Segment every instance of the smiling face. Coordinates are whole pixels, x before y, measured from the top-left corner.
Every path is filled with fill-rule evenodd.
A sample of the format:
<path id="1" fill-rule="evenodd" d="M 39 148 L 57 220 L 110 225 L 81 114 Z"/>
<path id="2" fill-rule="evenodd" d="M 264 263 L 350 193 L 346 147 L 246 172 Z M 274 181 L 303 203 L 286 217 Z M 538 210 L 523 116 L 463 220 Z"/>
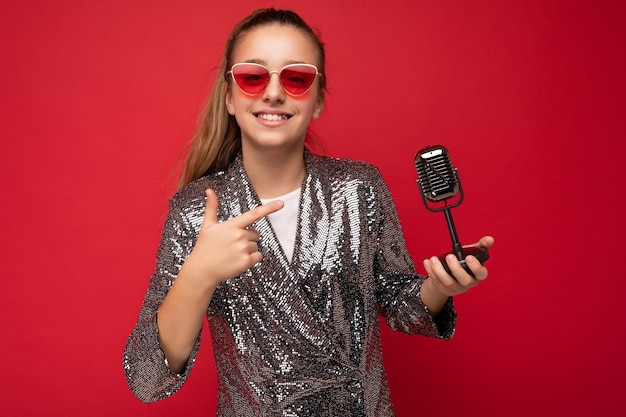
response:
<path id="1" fill-rule="evenodd" d="M 297 63 L 318 65 L 318 54 L 315 44 L 302 32 L 294 27 L 275 24 L 268 24 L 251 30 L 243 36 L 233 51 L 232 63 L 250 62 L 264 65 L 271 73 L 269 82 L 265 90 L 255 95 L 246 94 L 232 81 L 225 98 L 229 114 L 234 115 L 241 130 L 242 149 L 244 153 L 255 150 L 286 148 L 297 151 L 303 148 L 307 129 L 311 120 L 320 116 L 323 109 L 323 102 L 318 78 L 309 91 L 299 96 L 293 96 L 284 91 L 280 83 L 278 72 L 286 65 Z"/>

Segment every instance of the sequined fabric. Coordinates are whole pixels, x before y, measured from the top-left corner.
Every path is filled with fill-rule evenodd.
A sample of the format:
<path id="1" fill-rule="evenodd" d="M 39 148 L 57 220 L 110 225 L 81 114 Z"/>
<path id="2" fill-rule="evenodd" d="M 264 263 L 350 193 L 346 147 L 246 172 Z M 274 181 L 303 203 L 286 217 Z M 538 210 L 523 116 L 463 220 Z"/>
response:
<path id="1" fill-rule="evenodd" d="M 447 339 L 453 335 L 456 315 L 450 299 L 434 323 L 418 295 L 424 278 L 417 274 L 406 248 L 399 220 L 389 191 L 377 169 L 365 163 L 319 156 L 304 152 L 307 174 L 302 186 L 299 221 L 293 259 L 288 262 L 268 220 L 264 218 L 253 225 L 260 233 L 259 247 L 264 259 L 242 275 L 220 284 L 209 305 L 208 318 L 218 376 L 217 416 L 394 416 L 394 412 L 383 364 L 379 328 L 379 312 L 393 330 Z M 124 368 L 130 388 L 139 399 L 148 402 L 166 398 L 178 390 L 188 377 L 200 345 L 200 335 L 182 375 L 172 374 L 157 339 L 156 312 L 195 242 L 204 215 L 206 187 L 214 189 L 219 199 L 218 218 L 223 221 L 260 205 L 260 200 L 247 180 L 240 155 L 227 171 L 204 177 L 186 186 L 172 198 L 158 253 L 156 266 L 136 325 L 129 337 L 124 354 Z"/>

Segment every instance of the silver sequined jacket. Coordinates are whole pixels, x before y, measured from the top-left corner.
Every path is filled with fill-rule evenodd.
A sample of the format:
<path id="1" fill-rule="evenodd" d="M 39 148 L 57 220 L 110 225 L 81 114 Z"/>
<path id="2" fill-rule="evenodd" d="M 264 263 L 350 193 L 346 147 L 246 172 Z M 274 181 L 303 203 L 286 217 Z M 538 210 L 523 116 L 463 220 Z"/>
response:
<path id="1" fill-rule="evenodd" d="M 407 252 L 401 227 L 391 195 L 378 170 L 367 163 L 319 156 L 305 152 L 306 176 L 302 186 L 296 242 L 292 262 L 287 259 L 266 217 L 253 225 L 260 233 L 259 247 L 264 259 L 245 273 L 218 285 L 208 309 L 208 319 L 218 377 L 217 416 L 393 416 L 394 412 L 383 364 L 379 326 L 379 313 L 393 330 L 447 339 L 453 335 L 456 317 L 451 298 L 434 322 L 418 296 L 424 278 L 416 274 L 412 260 Z M 180 376 L 171 372 L 158 343 L 156 312 L 181 267 L 194 245 L 204 215 L 206 187 L 215 190 L 219 200 L 218 218 L 223 221 L 260 205 L 259 199 L 248 181 L 240 155 L 228 170 L 201 178 L 185 187 L 172 198 L 158 251 L 155 271 L 150 281 L 137 323 L 128 340 L 124 355 L 124 369 L 130 388 L 139 399 L 149 402 L 166 398 L 178 390 L 188 377 L 200 345 L 200 335 L 185 370 Z"/>

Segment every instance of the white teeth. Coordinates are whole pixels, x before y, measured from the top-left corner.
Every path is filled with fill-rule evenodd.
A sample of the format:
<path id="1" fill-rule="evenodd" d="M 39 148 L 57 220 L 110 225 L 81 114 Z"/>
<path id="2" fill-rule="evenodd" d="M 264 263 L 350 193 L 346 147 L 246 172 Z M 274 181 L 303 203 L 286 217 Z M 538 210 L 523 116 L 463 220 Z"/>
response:
<path id="1" fill-rule="evenodd" d="M 270 121 L 287 120 L 289 117 L 287 115 L 267 114 L 258 114 L 257 117 L 266 120 Z"/>

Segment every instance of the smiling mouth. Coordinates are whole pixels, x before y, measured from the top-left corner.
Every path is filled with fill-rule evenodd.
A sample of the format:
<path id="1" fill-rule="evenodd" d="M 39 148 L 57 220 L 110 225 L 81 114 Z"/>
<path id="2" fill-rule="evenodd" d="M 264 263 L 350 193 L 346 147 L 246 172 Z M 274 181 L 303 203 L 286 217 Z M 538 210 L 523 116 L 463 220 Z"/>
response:
<path id="1" fill-rule="evenodd" d="M 256 117 L 265 120 L 272 121 L 287 120 L 292 116 L 284 114 L 277 115 L 279 114 L 271 114 L 260 113 L 256 114 Z"/>

